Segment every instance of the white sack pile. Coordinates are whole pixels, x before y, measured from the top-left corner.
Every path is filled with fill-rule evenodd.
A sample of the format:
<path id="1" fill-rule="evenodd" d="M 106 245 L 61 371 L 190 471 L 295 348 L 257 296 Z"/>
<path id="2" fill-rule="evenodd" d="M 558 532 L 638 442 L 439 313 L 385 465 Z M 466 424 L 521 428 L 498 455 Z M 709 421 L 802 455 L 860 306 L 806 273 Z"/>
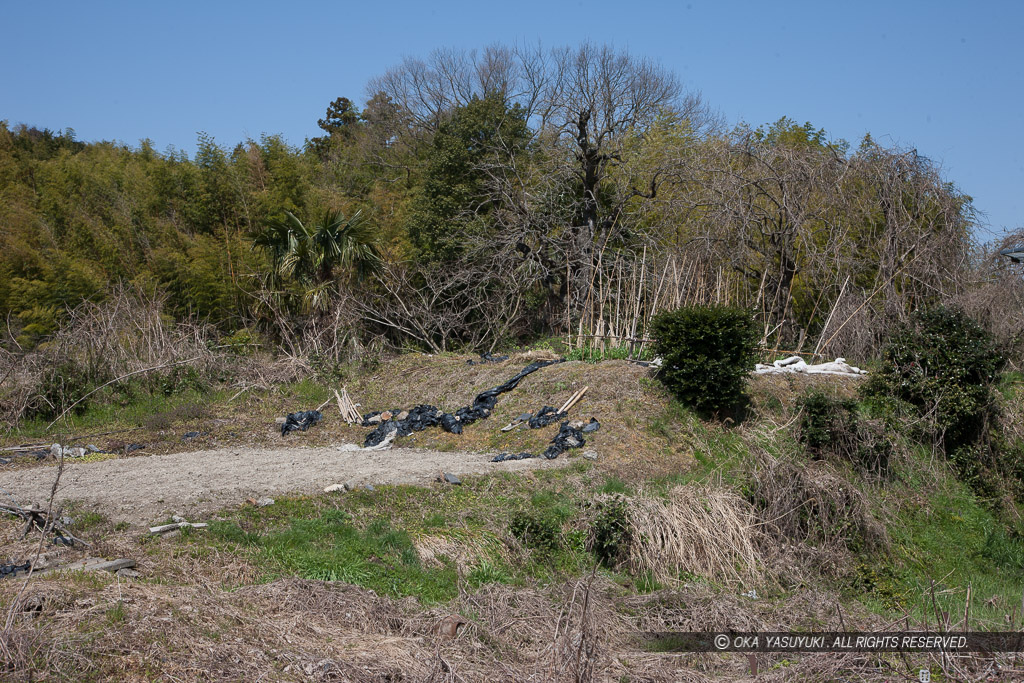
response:
<path id="1" fill-rule="evenodd" d="M 847 364 L 844 358 L 836 358 L 834 362 L 829 362 L 813 365 L 809 365 L 801 358 L 797 356 L 792 356 L 784 359 L 775 361 L 772 365 L 756 364 L 754 374 L 775 374 L 792 373 L 815 374 L 848 375 L 858 375 L 867 374 L 867 371 Z"/>

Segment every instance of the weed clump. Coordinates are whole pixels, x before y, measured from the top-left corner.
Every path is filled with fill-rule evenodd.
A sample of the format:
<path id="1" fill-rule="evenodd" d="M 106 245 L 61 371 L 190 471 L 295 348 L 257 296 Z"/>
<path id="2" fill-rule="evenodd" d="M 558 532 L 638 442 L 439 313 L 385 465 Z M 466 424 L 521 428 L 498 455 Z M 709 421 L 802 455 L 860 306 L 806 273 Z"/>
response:
<path id="1" fill-rule="evenodd" d="M 862 492 L 835 472 L 827 463 L 793 463 L 762 452 L 755 459 L 749 482 L 745 489 L 746 497 L 758 512 L 760 517 L 771 522 L 769 526 L 774 535 L 785 541 L 835 548 L 844 547 L 852 551 L 883 549 L 889 545 L 885 528 L 871 513 L 866 498 Z"/>
<path id="2" fill-rule="evenodd" d="M 798 438 L 816 458 L 831 456 L 852 463 L 859 471 L 881 475 L 888 473 L 893 450 L 892 443 L 886 438 L 881 424 L 864 419 L 858 414 L 857 403 L 850 399 L 835 398 L 819 390 L 811 390 L 799 399 L 800 419 L 798 431 Z"/>
<path id="3" fill-rule="evenodd" d="M 547 511 L 527 510 L 516 510 L 511 516 L 509 524 L 509 530 L 512 535 L 520 540 L 527 547 L 544 552 L 556 552 L 562 545 L 562 524 L 559 518 Z"/>
<path id="4" fill-rule="evenodd" d="M 762 538 L 752 507 L 733 491 L 719 488 L 682 485 L 669 490 L 667 499 L 641 494 L 630 497 L 616 495 L 598 500 L 598 513 L 592 526 L 590 544 L 595 553 L 608 565 L 625 567 L 635 576 L 647 576 L 660 583 L 669 584 L 685 575 L 694 575 L 724 582 L 758 580 L 765 564 L 762 552 Z"/>
<path id="5" fill-rule="evenodd" d="M 623 495 L 610 495 L 596 502 L 596 513 L 591 530 L 591 548 L 600 561 L 607 566 L 613 567 L 627 557 L 629 548 L 632 542 L 632 532 L 628 515 L 628 499 Z"/>
<path id="6" fill-rule="evenodd" d="M 658 377 L 680 400 L 702 412 L 711 413 L 738 408 L 743 403 L 746 378 L 756 359 L 757 331 L 751 314 L 748 310 L 727 306 L 690 306 L 658 314 L 652 319 L 650 329 L 656 340 L 655 351 L 664 361 Z"/>

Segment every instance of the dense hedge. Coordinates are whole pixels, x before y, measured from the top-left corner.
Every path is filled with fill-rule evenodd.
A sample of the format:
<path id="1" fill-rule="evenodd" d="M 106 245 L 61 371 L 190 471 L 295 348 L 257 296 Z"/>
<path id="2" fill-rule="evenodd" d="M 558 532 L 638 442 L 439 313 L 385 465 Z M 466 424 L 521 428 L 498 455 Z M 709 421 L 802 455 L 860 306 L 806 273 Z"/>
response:
<path id="1" fill-rule="evenodd" d="M 757 330 L 751 313 L 744 309 L 725 306 L 691 306 L 658 314 L 651 322 L 650 332 L 655 339 L 655 351 L 664 361 L 658 377 L 681 401 L 701 411 L 712 413 L 735 408 L 744 402 L 745 379 L 756 361 Z"/>

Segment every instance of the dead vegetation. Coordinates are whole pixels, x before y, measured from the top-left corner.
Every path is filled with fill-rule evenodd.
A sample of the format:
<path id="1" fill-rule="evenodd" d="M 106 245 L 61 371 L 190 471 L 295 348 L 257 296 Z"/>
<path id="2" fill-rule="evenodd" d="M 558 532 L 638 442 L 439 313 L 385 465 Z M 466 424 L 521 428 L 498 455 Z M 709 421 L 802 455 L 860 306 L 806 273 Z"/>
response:
<path id="1" fill-rule="evenodd" d="M 107 580 L 100 586 L 43 579 L 35 584 L 31 609 L 17 613 L 7 642 L 12 649 L 4 671 L 6 680 L 81 679 L 143 680 L 153 671 L 168 679 L 206 680 L 399 681 L 603 681 L 643 673 L 644 680 L 705 681 L 727 676 L 730 681 L 750 672 L 743 655 L 664 655 L 645 651 L 639 634 L 691 628 L 745 630 L 793 625 L 791 618 L 772 618 L 773 609 L 742 598 L 712 596 L 705 587 L 693 587 L 622 599 L 618 587 L 599 577 L 584 578 L 539 589 L 487 585 L 442 607 L 423 610 L 413 599 L 394 600 L 348 585 L 288 579 L 227 592 L 199 585 L 167 585 Z M 817 671 L 828 674 L 851 670 L 849 657 L 790 664 L 790 671 Z M 814 608 L 828 622 L 838 622 L 841 616 L 831 611 L 830 595 L 816 596 Z M 878 670 L 877 663 L 860 662 L 852 671 Z M 760 656 L 765 667 L 782 656 Z M 791 614 L 784 603 L 778 614 Z M 858 618 L 846 615 L 849 624 Z"/>
<path id="2" fill-rule="evenodd" d="M 169 680 L 396 681 L 609 681 L 613 680 L 684 681 L 902 680 L 931 663 L 927 655 L 818 654 L 814 655 L 758 654 L 755 659 L 761 672 L 754 679 L 747 656 L 737 653 L 664 654 L 648 650 L 646 635 L 676 631 L 744 631 L 885 629 L 885 625 L 866 612 L 839 608 L 834 595 L 809 589 L 779 600 L 756 600 L 692 583 L 646 595 L 624 595 L 618 586 L 597 575 L 532 589 L 488 584 L 443 606 L 424 609 L 412 598 L 396 600 L 345 584 L 288 579 L 226 591 L 200 581 L 175 584 L 106 579 L 38 580 L 3 638 L 9 654 L 4 664 L 4 680 L 147 680 L 155 674 Z M 971 657 L 944 664 L 956 680 L 1011 681 L 1016 670 L 1008 659 Z"/>
<path id="3" fill-rule="evenodd" d="M 163 314 L 164 298 L 146 298 L 139 292 L 119 287 L 101 304 L 86 302 L 68 313 L 68 319 L 51 340 L 29 352 L 4 351 L 0 361 L 0 418 L 10 431 L 25 417 L 59 418 L 77 407 L 84 407 L 86 400 L 102 388 L 133 378 L 140 378 L 172 388 L 176 382 L 212 377 L 223 371 L 223 359 L 211 349 L 212 331 L 205 326 L 187 323 L 170 324 Z M 187 368 L 192 377 L 183 377 L 180 368 Z"/>
<path id="4" fill-rule="evenodd" d="M 105 557 L 137 556 L 143 580 L 61 575 L 35 578 L 23 601 L 14 601 L 9 586 L 0 584 L 0 605 L 12 613 L 12 627 L 0 634 L 6 654 L 2 679 L 95 679 L 270 680 L 598 681 L 624 678 L 681 681 L 740 680 L 752 674 L 744 655 L 695 654 L 669 655 L 646 651 L 637 633 L 679 630 L 758 630 L 883 628 L 877 618 L 822 588 L 820 578 L 842 576 L 855 549 L 884 550 L 890 541 L 873 515 L 861 482 L 835 462 L 791 459 L 758 448 L 793 415 L 793 394 L 820 379 L 755 379 L 756 399 L 779 404 L 739 428 L 678 421 L 667 436 L 648 424 L 669 408 L 665 393 L 649 381 L 646 369 L 621 360 L 595 364 L 569 362 L 546 368 L 499 401 L 493 415 L 458 437 L 438 431 L 420 432 L 406 442 L 491 451 L 547 438 L 531 429 L 502 434 L 498 428 L 519 413 L 561 402 L 586 385 L 591 387 L 574 412 L 599 417 L 603 428 L 587 439 L 600 454 L 598 473 L 632 470 L 634 482 L 686 467 L 694 450 L 711 453 L 733 439 L 754 455 L 746 478 L 732 490 L 720 479 L 670 488 L 663 497 L 652 487 L 621 497 L 627 533 L 622 562 L 632 576 L 649 575 L 670 588 L 639 596 L 601 574 L 514 586 L 486 584 L 472 592 L 464 583 L 454 601 L 428 608 L 411 598 L 393 599 L 342 583 L 283 579 L 269 583 L 250 559 L 210 546 L 149 546 L 113 533 L 89 551 Z M 364 409 L 408 407 L 411 398 L 448 407 L 467 403 L 477 391 L 499 383 L 539 354 L 517 354 L 507 363 L 468 366 L 466 356 L 402 355 L 343 380 Z M 898 679 L 928 661 L 926 655 L 904 661 L 877 655 L 758 655 L 758 681 Z M 426 568 L 453 561 L 462 577 L 495 551 L 511 564 L 530 558 L 496 536 L 494 547 L 448 529 L 415 535 L 414 547 Z M 348 426 L 336 415 L 303 437 L 303 444 L 354 440 L 366 430 Z M 268 396 L 257 388 L 231 404 L 266 421 L 290 396 Z M 983 680 L 993 669 L 979 658 L 956 662 L 949 672 L 964 680 Z M 199 416 L 188 404 L 153 419 L 172 422 Z M 837 396 L 852 394 L 852 384 L 841 384 Z M 758 598 L 743 595 L 756 585 Z"/>
<path id="5" fill-rule="evenodd" d="M 605 510 L 619 510 L 622 517 L 621 540 L 616 558 L 635 575 L 649 574 L 662 583 L 671 585 L 677 582 L 680 575 L 693 575 L 729 584 L 761 584 L 765 579 L 766 562 L 761 550 L 764 541 L 751 505 L 734 492 L 719 487 L 686 485 L 671 488 L 664 499 L 641 492 L 637 496 L 619 498 L 620 506 L 606 505 Z"/>
<path id="6" fill-rule="evenodd" d="M 885 528 L 872 514 L 864 493 L 837 473 L 833 466 L 823 461 L 808 461 L 796 462 L 775 456 L 763 449 L 754 452 L 749 481 L 749 496 L 764 523 L 764 530 L 776 538 L 783 554 L 794 548 L 811 553 L 816 570 L 833 575 L 839 569 L 832 553 L 854 549 L 883 550 L 889 545 Z"/>

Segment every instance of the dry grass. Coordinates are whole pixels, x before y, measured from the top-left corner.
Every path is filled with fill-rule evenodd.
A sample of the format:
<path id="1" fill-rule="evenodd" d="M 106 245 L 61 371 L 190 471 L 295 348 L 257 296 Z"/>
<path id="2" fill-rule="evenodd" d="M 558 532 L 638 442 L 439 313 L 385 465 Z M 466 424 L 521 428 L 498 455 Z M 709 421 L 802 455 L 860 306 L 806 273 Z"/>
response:
<path id="1" fill-rule="evenodd" d="M 588 447 L 595 449 L 603 459 L 630 462 L 645 461 L 654 462 L 664 458 L 667 443 L 664 439 L 650 436 L 645 429 L 649 416 L 663 412 L 670 397 L 658 387 L 649 385 L 649 369 L 624 361 L 608 361 L 596 364 L 577 361 L 569 361 L 541 369 L 525 378 L 515 390 L 501 396 L 491 417 L 467 427 L 462 435 L 452 435 L 435 428 L 396 441 L 397 445 L 482 452 L 538 452 L 546 448 L 558 426 L 536 430 L 523 428 L 501 433 L 500 428 L 522 413 L 538 411 L 544 405 L 559 406 L 583 385 L 591 388 L 571 412 L 571 419 L 597 418 L 602 424 L 601 431 L 587 435 Z M 500 364 L 466 365 L 469 355 L 432 357 L 421 354 L 408 354 L 387 359 L 373 372 L 348 382 L 348 390 L 363 412 L 428 404 L 450 411 L 470 404 L 478 393 L 504 382 L 532 361 L 551 356 L 550 352 L 526 352 Z M 353 427 L 345 433 L 347 440 L 361 440 L 367 430 Z M 328 411 L 328 416 L 333 420 L 337 413 Z"/>
<path id="2" fill-rule="evenodd" d="M 47 597 L 41 609 L 18 618 L 17 639 L 33 656 L 23 658 L 21 670 L 7 669 L 5 680 L 28 680 L 30 664 L 36 680 L 149 680 L 155 676 L 165 680 L 464 681 L 579 681 L 610 680 L 629 673 L 629 665 L 619 657 L 629 651 L 632 623 L 613 608 L 614 586 L 599 579 L 574 581 L 542 591 L 490 585 L 443 608 L 422 610 L 413 599 L 396 601 L 350 586 L 291 580 L 243 588 L 230 593 L 193 586 L 171 586 L 109 580 L 102 587 L 62 586 L 52 580 L 40 580 L 35 589 Z M 453 637 L 443 633 L 439 626 L 453 612 L 468 621 Z M 677 680 L 669 670 L 649 669 L 650 680 Z"/>
<path id="3" fill-rule="evenodd" d="M 643 651 L 639 632 L 813 629 L 817 630 L 882 629 L 885 625 L 865 612 L 839 611 L 834 594 L 805 591 L 786 598 L 753 600 L 695 584 L 647 595 L 623 595 L 619 587 L 599 577 L 584 578 L 539 589 L 489 585 L 440 607 L 424 610 L 412 599 L 395 600 L 347 585 L 289 579 L 227 591 L 199 584 L 179 585 L 133 581 L 45 579 L 35 584 L 33 609 L 18 616 L 13 638 L 25 653 L 21 669 L 6 668 L 4 680 L 30 680 L 371 681 L 610 681 L 618 680 L 672 681 L 751 680 L 746 657 L 739 654 L 661 654 Z M 926 656 L 818 655 L 777 654 L 757 656 L 761 671 L 756 681 L 829 680 L 870 681 L 902 680 L 927 662 Z M 986 679 L 992 662 L 979 658 L 957 662 L 957 680 L 1014 680 L 1020 669 L 1005 669 L 1001 678 Z M 450 636 L 442 626 L 453 614 L 466 623 Z"/>
<path id="4" fill-rule="evenodd" d="M 44 344 L 29 352 L 12 353 L 5 350 L 0 357 L 0 422 L 10 430 L 23 418 L 34 413 L 58 415 L 84 398 L 89 387 L 98 387 L 118 379 L 149 374 L 150 370 L 163 371 L 177 364 L 186 364 L 203 377 L 223 372 L 226 359 L 209 349 L 212 330 L 204 325 L 184 323 L 171 325 L 163 314 L 164 301 L 161 297 L 149 298 L 137 291 L 121 288 L 113 291 L 102 304 L 86 302 L 69 313 L 61 328 Z"/>
<path id="5" fill-rule="evenodd" d="M 675 583 L 682 572 L 726 583 L 757 584 L 764 580 L 765 561 L 761 551 L 762 541 L 757 519 L 750 505 L 734 492 L 718 487 L 686 485 L 672 488 L 665 499 L 641 494 L 625 499 L 628 546 L 623 560 L 633 574 L 650 574 L 663 583 Z"/>
<path id="6" fill-rule="evenodd" d="M 748 389 L 754 411 L 759 419 L 768 419 L 780 415 L 791 415 L 795 412 L 797 401 L 810 390 L 820 391 L 833 398 L 844 399 L 856 398 L 859 387 L 866 381 L 866 376 L 820 375 L 794 374 L 776 374 L 750 375 Z"/>
<path id="7" fill-rule="evenodd" d="M 440 558 L 446 558 L 454 562 L 460 574 L 464 574 L 482 559 L 494 552 L 507 558 L 508 552 L 507 547 L 499 542 L 487 543 L 485 539 L 462 534 L 448 533 L 447 534 L 425 535 L 415 538 L 412 543 L 424 567 L 439 568 L 445 565 Z"/>
<path id="8" fill-rule="evenodd" d="M 842 559 L 834 554 L 839 551 L 844 555 L 849 548 L 885 549 L 889 542 L 885 527 L 872 515 L 865 494 L 843 477 L 829 464 L 822 461 L 803 461 L 796 463 L 776 457 L 762 449 L 755 449 L 750 473 L 750 493 L 766 531 L 778 540 L 780 552 L 779 560 L 791 565 L 795 553 L 810 553 L 815 556 L 814 567 L 828 576 L 841 572 Z"/>

